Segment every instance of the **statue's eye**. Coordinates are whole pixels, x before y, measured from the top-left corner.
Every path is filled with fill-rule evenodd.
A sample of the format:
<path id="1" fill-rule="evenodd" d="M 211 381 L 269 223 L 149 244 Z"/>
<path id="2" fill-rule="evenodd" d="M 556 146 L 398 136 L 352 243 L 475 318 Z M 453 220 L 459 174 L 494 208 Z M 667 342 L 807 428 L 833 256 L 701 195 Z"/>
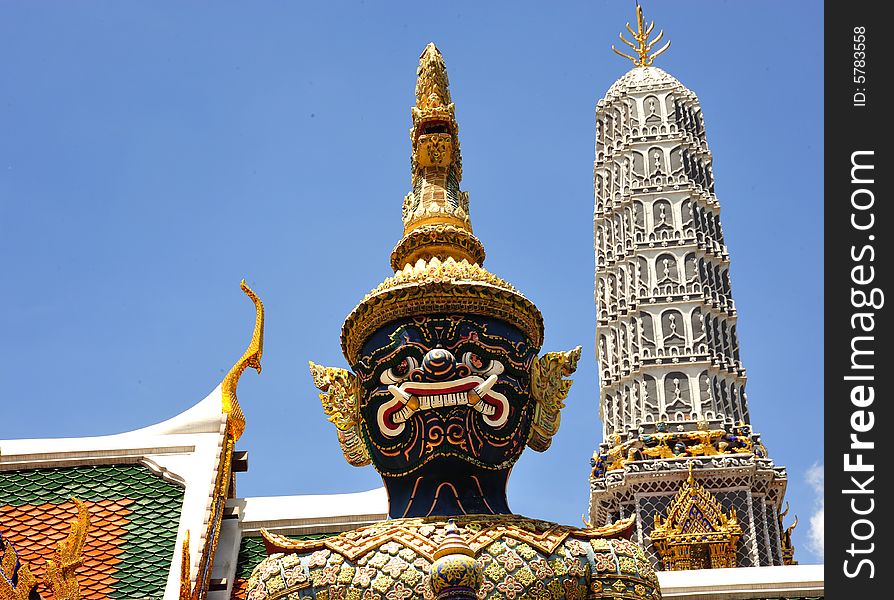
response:
<path id="1" fill-rule="evenodd" d="M 396 365 L 384 371 L 380 377 L 381 384 L 388 385 L 397 384 L 407 378 L 412 371 L 418 367 L 418 362 L 413 356 L 406 356 Z"/>
<path id="2" fill-rule="evenodd" d="M 462 354 L 462 362 L 468 366 L 474 374 L 485 377 L 495 374 L 503 373 L 504 367 L 500 361 L 484 357 L 472 351 Z"/>

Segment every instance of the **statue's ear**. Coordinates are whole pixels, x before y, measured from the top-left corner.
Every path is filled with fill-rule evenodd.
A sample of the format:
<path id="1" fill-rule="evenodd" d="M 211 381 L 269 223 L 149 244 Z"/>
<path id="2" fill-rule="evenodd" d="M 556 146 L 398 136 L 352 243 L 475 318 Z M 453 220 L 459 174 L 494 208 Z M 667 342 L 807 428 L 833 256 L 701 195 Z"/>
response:
<path id="1" fill-rule="evenodd" d="M 369 454 L 361 436 L 359 412 L 360 400 L 360 389 L 358 379 L 346 369 L 320 366 L 310 361 L 309 365 L 314 384 L 321 392 L 320 397 L 324 411 L 330 421 L 335 425 L 339 443 L 346 459 L 352 466 L 364 466 L 370 464 Z"/>
<path id="2" fill-rule="evenodd" d="M 564 379 L 575 372 L 582 348 L 579 346 L 569 351 L 547 353 L 533 362 L 531 376 L 531 389 L 535 404 L 533 423 L 527 445 L 535 451 L 542 452 L 550 447 L 553 436 L 557 433 L 560 423 L 560 412 L 563 406 L 573 380 Z"/>

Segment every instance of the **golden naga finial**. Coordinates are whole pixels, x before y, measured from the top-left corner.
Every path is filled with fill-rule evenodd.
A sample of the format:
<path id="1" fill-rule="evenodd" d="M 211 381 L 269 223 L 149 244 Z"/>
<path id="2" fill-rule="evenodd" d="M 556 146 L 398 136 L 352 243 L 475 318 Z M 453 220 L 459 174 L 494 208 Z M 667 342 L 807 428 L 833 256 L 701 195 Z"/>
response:
<path id="1" fill-rule="evenodd" d="M 671 42 L 667 41 L 660 49 L 655 52 L 650 54 L 651 50 L 656 43 L 662 39 L 664 32 L 660 31 L 654 39 L 649 42 L 648 38 L 654 27 L 654 21 L 652 21 L 644 31 L 644 20 L 642 8 L 637 1 L 636 7 L 637 25 L 637 31 L 633 30 L 628 22 L 625 26 L 636 42 L 636 45 L 624 38 L 623 33 L 619 33 L 619 38 L 627 45 L 637 53 L 637 57 L 632 56 L 620 51 L 613 46 L 612 49 L 615 53 L 632 61 L 635 66 L 640 67 L 646 67 L 651 66 L 654 59 L 668 49 Z"/>
<path id="2" fill-rule="evenodd" d="M 66 539 L 60 541 L 55 551 L 53 560 L 48 560 L 46 564 L 46 581 L 53 591 L 55 600 L 79 600 L 80 596 L 79 584 L 75 574 L 76 569 L 82 564 L 82 551 L 90 523 L 90 516 L 85 504 L 76 498 L 71 498 L 78 508 L 78 515 L 71 523 L 70 532 Z"/>
<path id="3" fill-rule="evenodd" d="M 254 302 L 256 310 L 256 319 L 253 334 L 247 350 L 226 375 L 221 385 L 222 389 L 222 411 L 230 416 L 228 430 L 234 440 L 238 440 L 245 428 L 245 419 L 244 414 L 238 402 L 236 391 L 240 377 L 247 367 L 253 367 L 260 375 L 261 369 L 261 358 L 263 350 L 264 324 L 264 314 L 263 303 L 243 279 L 240 284 L 241 290 Z"/>

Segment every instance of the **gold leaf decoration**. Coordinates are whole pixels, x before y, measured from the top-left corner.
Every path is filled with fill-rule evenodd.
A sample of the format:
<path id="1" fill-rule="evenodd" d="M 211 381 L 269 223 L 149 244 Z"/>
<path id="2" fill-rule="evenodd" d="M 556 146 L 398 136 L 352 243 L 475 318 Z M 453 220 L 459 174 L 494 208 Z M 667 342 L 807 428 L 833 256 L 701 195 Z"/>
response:
<path id="1" fill-rule="evenodd" d="M 190 555 L 189 548 L 190 532 L 187 530 L 183 541 L 181 553 L 181 562 L 180 581 L 179 600 L 190 600 L 191 596 L 190 565 Z"/>
<path id="2" fill-rule="evenodd" d="M 60 541 L 54 555 L 54 559 L 47 561 L 45 578 L 48 585 L 52 590 L 56 600 L 80 600 L 80 590 L 75 571 L 82 563 L 82 552 L 90 524 L 90 516 L 85 504 L 76 498 L 71 498 L 78 508 L 78 516 L 72 520 L 69 533 L 65 540 Z"/>
<path id="3" fill-rule="evenodd" d="M 663 562 L 665 570 L 685 570 L 707 568 L 736 568 L 736 546 L 743 532 L 733 508 L 727 515 L 714 495 L 695 480 L 690 462 L 688 479 L 676 494 L 667 509 L 665 519 L 658 514 L 654 514 L 654 527 L 649 536 Z"/>
<path id="4" fill-rule="evenodd" d="M 2 555 L 0 559 L 0 600 L 27 600 L 37 582 L 27 564 L 20 563 L 15 550 L 9 541 L 0 536 L 0 551 Z"/>
<path id="5" fill-rule="evenodd" d="M 309 365 L 314 384 L 321 392 L 320 397 L 324 412 L 336 428 L 338 439 L 346 460 L 353 466 L 364 466 L 370 464 L 370 458 L 360 433 L 359 405 L 360 399 L 359 383 L 356 377 L 346 369 L 320 366 L 309 360 Z"/>
<path id="6" fill-rule="evenodd" d="M 557 433 L 560 423 L 560 411 L 565 406 L 564 401 L 568 394 L 573 380 L 563 378 L 573 375 L 581 354 L 581 347 L 578 346 L 570 351 L 546 353 L 532 364 L 531 381 L 532 395 L 536 403 L 531 433 L 527 445 L 540 453 L 549 448 L 553 436 Z"/>
<path id="7" fill-rule="evenodd" d="M 669 48 L 671 42 L 667 41 L 661 48 L 653 53 L 652 49 L 656 43 L 662 39 L 664 34 L 662 29 L 653 40 L 649 40 L 649 36 L 654 28 L 654 21 L 650 23 L 646 28 L 644 25 L 644 18 L 641 6 L 637 3 L 636 7 L 637 27 L 637 31 L 633 30 L 628 22 L 625 27 L 635 40 L 635 44 L 624 38 L 623 33 L 618 37 L 638 55 L 635 57 L 620 51 L 612 45 L 612 50 L 617 54 L 632 61 L 635 66 L 640 67 L 648 67 L 652 65 L 654 58 L 661 54 Z"/>

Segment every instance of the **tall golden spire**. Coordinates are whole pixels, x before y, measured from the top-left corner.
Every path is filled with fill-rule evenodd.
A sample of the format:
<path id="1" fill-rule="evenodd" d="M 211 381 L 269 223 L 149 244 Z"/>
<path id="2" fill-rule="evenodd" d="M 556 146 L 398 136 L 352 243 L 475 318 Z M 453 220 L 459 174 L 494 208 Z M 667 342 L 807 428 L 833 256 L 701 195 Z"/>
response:
<path id="1" fill-rule="evenodd" d="M 411 140 L 412 144 L 411 167 L 412 191 L 404 198 L 402 215 L 404 228 L 403 237 L 392 252 L 391 261 L 393 269 L 397 271 L 420 260 L 451 258 L 481 264 L 485 258 L 482 243 L 472 234 L 468 194 L 459 189 L 462 173 L 462 167 L 455 108 L 451 100 L 448 77 L 443 57 L 435 45 L 430 42 L 420 56 L 415 92 L 416 102 L 412 110 Z"/>
<path id="2" fill-rule="evenodd" d="M 342 349 L 350 365 L 355 365 L 364 342 L 380 327 L 397 319 L 434 314 L 473 314 L 504 320 L 520 330 L 529 338 L 532 347 L 539 348 L 543 341 L 543 318 L 536 306 L 508 282 L 488 272 L 482 265 L 485 255 L 483 244 L 472 234 L 468 193 L 460 191 L 461 167 L 457 124 L 449 91 L 447 73 L 442 55 L 434 44 L 429 44 L 422 53 L 417 71 L 416 102 L 412 110 L 412 189 L 403 202 L 403 235 L 391 253 L 391 264 L 395 273 L 366 295 L 345 320 L 341 334 Z M 349 431 L 358 421 L 353 412 L 358 406 L 345 402 L 346 394 L 340 391 L 351 385 L 345 378 L 330 374 L 320 380 L 314 372 L 315 379 L 325 384 L 327 415 L 343 422 L 338 427 L 347 437 L 343 449 L 351 464 L 365 464 L 366 459 L 353 443 L 360 438 Z M 544 418 L 553 418 L 555 409 L 552 402 Z M 541 428 L 550 435 L 548 425 Z M 544 375 L 544 381 L 553 379 Z"/>
<path id="3" fill-rule="evenodd" d="M 653 59 L 668 49 L 671 41 L 667 41 L 664 46 L 655 52 L 650 54 L 651 50 L 656 43 L 662 39 L 664 33 L 662 29 L 653 40 L 649 41 L 648 38 L 654 27 L 654 21 L 652 21 L 644 31 L 644 20 L 642 8 L 637 1 L 636 5 L 637 27 L 637 31 L 632 30 L 629 22 L 625 25 L 637 44 L 633 43 L 624 38 L 623 33 L 619 33 L 619 38 L 638 54 L 636 58 L 620 51 L 613 46 L 612 49 L 615 53 L 632 61 L 635 66 L 640 67 L 647 67 L 652 65 Z"/>

